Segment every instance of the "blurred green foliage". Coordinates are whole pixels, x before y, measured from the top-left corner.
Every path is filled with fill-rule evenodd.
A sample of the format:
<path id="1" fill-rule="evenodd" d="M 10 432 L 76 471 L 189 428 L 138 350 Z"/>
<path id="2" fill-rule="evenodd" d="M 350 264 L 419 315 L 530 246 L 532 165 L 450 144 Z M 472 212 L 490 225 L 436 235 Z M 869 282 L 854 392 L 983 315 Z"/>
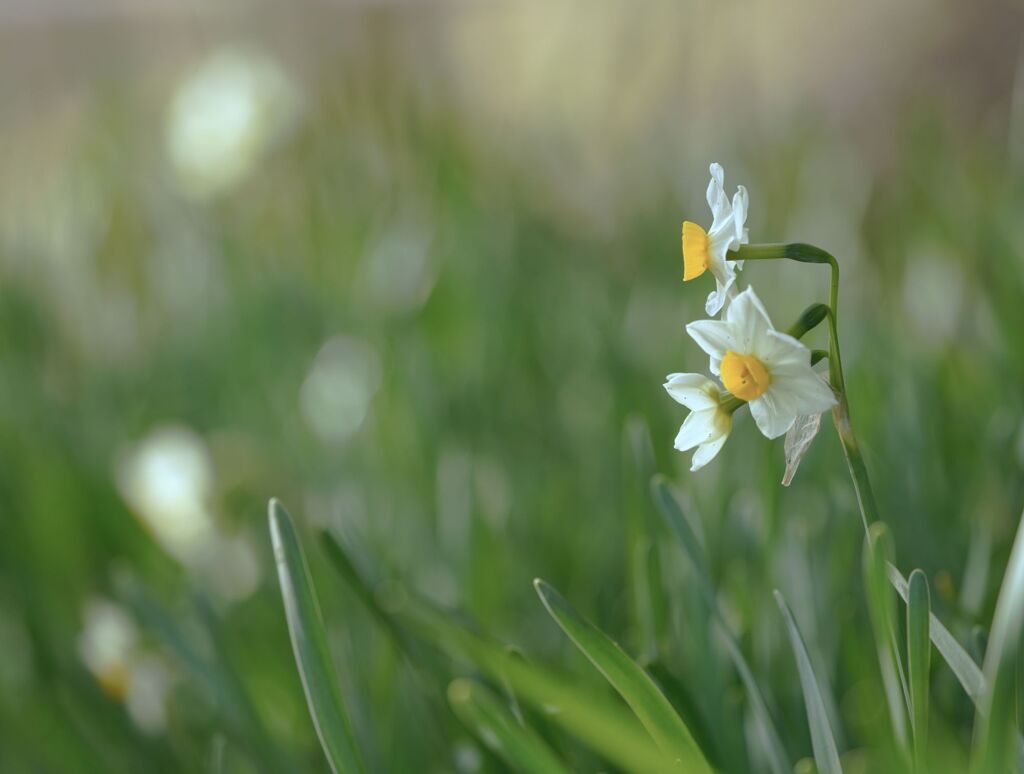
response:
<path id="1" fill-rule="evenodd" d="M 721 605 L 760 684 L 791 761 L 811 755 L 802 694 L 772 589 L 782 589 L 802 629 L 814 667 L 832 690 L 824 705 L 842 724 L 836 742 L 852 768 L 888 725 L 860 574 L 863 532 L 833 430 L 825 426 L 790 488 L 782 489 L 782 442 L 767 442 L 744 417 L 716 462 L 695 476 L 671 442 L 684 413 L 661 389 L 664 374 L 706 366 L 682 326 L 702 313 L 706 285 L 682 286 L 678 226 L 683 217 L 703 220 L 706 161 L 723 161 L 729 184 L 751 189 L 751 240 L 818 242 L 838 255 L 843 273 L 841 327 L 852 411 L 902 568 L 922 567 L 932 583 L 932 609 L 965 644 L 988 626 L 1024 495 L 1024 180 L 1006 148 L 1013 121 L 967 128 L 926 97 L 903 108 L 885 152 L 873 156 L 811 111 L 786 117 L 787 131 L 753 126 L 732 145 L 648 149 L 652 158 L 686 158 L 626 191 L 553 183 L 557 146 L 528 157 L 460 122 L 452 95 L 404 88 L 403 76 L 379 64 L 368 72 L 303 81 L 302 104 L 236 182 L 211 196 L 182 189 L 164 152 L 165 117 L 118 78 L 96 82 L 68 125 L 19 138 L 33 172 L 6 176 L 0 248 L 0 676 L 0 770 L 324 770 L 292 655 L 264 516 L 267 499 L 281 497 L 300 524 L 330 530 L 391 602 L 411 592 L 457 609 L 487 632 L 585 679 L 594 677 L 536 600 L 530 580 L 541 575 L 655 674 L 716 767 L 737 772 L 748 768 L 744 687 L 710 628 L 708 611 L 686 562 L 653 509 L 646 482 L 656 470 L 671 476 L 700 529 Z M 443 689 L 466 668 L 431 650 L 415 660 L 340 581 L 316 542 L 305 540 L 341 685 L 368 769 L 378 771 L 503 770 L 448 709 Z M 167 425 L 188 428 L 208 455 L 213 478 L 202 499 L 216 530 L 254 551 L 255 584 L 237 594 L 156 541 L 119 479 L 140 442 Z M 96 596 L 115 600 L 136 623 L 141 645 L 167 669 L 166 715 L 157 731 L 139 729 L 115 691 L 104 692 L 81 658 L 85 605 Z M 741 280 L 755 284 L 780 328 L 826 293 L 825 269 L 749 265 Z M 933 661 L 930 741 L 934 756 L 963 763 L 975 714 L 950 673 Z M 600 770 L 601 762 L 565 737 L 551 742 L 580 770 Z"/>

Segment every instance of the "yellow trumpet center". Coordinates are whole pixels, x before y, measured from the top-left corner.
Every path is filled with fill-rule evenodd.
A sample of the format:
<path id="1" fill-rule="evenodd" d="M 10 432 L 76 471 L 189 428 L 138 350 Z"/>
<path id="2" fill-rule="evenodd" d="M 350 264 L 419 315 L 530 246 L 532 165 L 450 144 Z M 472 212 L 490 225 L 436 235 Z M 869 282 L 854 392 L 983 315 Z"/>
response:
<path id="1" fill-rule="evenodd" d="M 762 362 L 752 355 L 740 354 L 730 350 L 726 352 L 720 367 L 720 371 L 723 384 L 733 395 L 746 401 L 754 400 L 763 394 L 767 389 L 771 381 L 770 375 Z"/>
<path id="2" fill-rule="evenodd" d="M 684 269 L 683 280 L 687 281 L 697 278 L 707 270 L 710 258 L 709 251 L 709 238 L 707 232 L 699 225 L 693 222 L 685 221 L 682 226 L 682 248 Z"/>
<path id="3" fill-rule="evenodd" d="M 126 664 L 115 664 L 106 667 L 96 675 L 102 691 L 115 700 L 122 701 L 127 697 L 130 679 L 130 674 Z"/>

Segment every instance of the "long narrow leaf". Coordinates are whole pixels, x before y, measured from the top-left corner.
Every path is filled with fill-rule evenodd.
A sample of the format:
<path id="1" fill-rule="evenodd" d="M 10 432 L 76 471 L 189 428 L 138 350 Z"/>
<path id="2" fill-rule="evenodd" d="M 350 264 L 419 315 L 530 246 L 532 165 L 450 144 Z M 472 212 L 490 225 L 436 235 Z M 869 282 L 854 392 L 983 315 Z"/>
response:
<path id="1" fill-rule="evenodd" d="M 929 704 L 929 678 L 931 645 L 929 635 L 930 596 L 927 578 L 921 570 L 914 570 L 910 575 L 907 611 L 907 648 L 908 676 L 912 711 L 915 767 L 919 771 L 924 771 L 924 760 L 927 743 Z"/>
<path id="2" fill-rule="evenodd" d="M 743 683 L 754 719 L 759 729 L 764 752 L 773 774 L 788 774 L 792 768 L 763 696 L 748 663 L 719 606 L 708 571 L 708 564 L 701 544 L 684 515 L 681 507 L 665 477 L 658 475 L 653 477 L 651 484 L 652 495 L 662 515 L 692 564 L 700 590 L 715 618 L 719 635 Z"/>
<path id="3" fill-rule="evenodd" d="M 568 770 L 538 735 L 520 725 L 509 711 L 482 685 L 466 679 L 457 679 L 449 685 L 448 698 L 454 712 L 481 741 L 515 770 L 540 774 L 567 774 Z"/>
<path id="4" fill-rule="evenodd" d="M 651 677 L 638 665 L 613 641 L 574 610 L 568 602 L 554 589 L 539 578 L 534 584 L 538 594 L 548 611 L 563 630 L 624 699 L 663 752 L 680 763 L 685 771 L 711 771 L 710 766 L 694 740 L 690 730 L 675 711 Z"/>
<path id="5" fill-rule="evenodd" d="M 936 616 L 932 612 L 929 616 L 929 632 L 932 643 L 959 681 L 965 692 L 975 705 L 978 712 L 983 714 L 987 711 L 984 702 L 987 685 L 987 681 L 978 665 Z M 907 601 L 909 597 L 909 585 L 897 568 L 890 564 L 887 569 L 890 581 L 903 600 Z M 1024 739 L 1018 731 L 1015 735 L 1016 758 L 1018 769 L 1024 771 Z"/>
<path id="6" fill-rule="evenodd" d="M 312 718 L 325 755 L 335 774 L 363 771 L 362 766 L 332 664 L 319 606 L 304 555 L 290 518 L 284 508 L 276 499 L 271 499 L 268 509 L 270 529 L 289 631 L 296 661 Z"/>
<path id="7" fill-rule="evenodd" d="M 1024 617 L 1024 519 L 1019 525 L 1007 568 L 1000 588 L 984 663 L 984 675 L 988 689 L 979 710 L 972 769 L 985 774 L 1009 771 L 1017 736 L 1015 728 L 1016 659 Z"/>
<path id="8" fill-rule="evenodd" d="M 899 746 L 908 754 L 907 715 L 910 699 L 906 684 L 895 632 L 895 606 L 892 591 L 886 578 L 886 568 L 894 552 L 890 532 L 883 522 L 872 523 L 865 538 L 862 562 L 866 595 L 882 680 L 894 735 Z"/>
<path id="9" fill-rule="evenodd" d="M 801 635 L 794 619 L 781 593 L 776 590 L 775 597 L 784 619 L 797 665 L 802 690 L 804 696 L 815 761 L 818 769 L 824 774 L 842 774 L 838 753 L 823 701 L 821 692 Z"/>

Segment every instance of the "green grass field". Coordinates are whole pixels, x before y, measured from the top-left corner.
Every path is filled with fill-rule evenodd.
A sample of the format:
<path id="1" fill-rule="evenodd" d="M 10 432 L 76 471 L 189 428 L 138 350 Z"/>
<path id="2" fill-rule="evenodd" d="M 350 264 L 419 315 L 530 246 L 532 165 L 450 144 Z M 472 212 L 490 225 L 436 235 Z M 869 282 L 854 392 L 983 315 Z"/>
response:
<path id="1" fill-rule="evenodd" d="M 474 75 L 509 101 L 472 102 L 474 89 L 433 61 L 430 34 L 385 12 L 360 16 L 330 55 L 298 57 L 246 46 L 167 56 L 137 73 L 98 67 L 66 94 L 16 100 L 0 124 L 7 159 L 0 171 L 0 771 L 281 771 L 348 771 L 828 771 L 832 755 L 846 772 L 1012 770 L 1021 747 L 1020 588 L 1010 558 L 1024 500 L 1024 113 L 1012 69 L 991 83 L 984 112 L 958 91 L 917 93 L 858 123 L 811 96 L 801 105 L 735 108 L 705 93 L 693 125 L 663 92 L 618 99 L 582 64 L 546 89 L 543 68 L 518 91 L 501 68 Z M 707 282 L 681 282 L 680 221 L 707 220 L 707 163 L 717 160 L 750 191 L 750 242 L 812 242 L 836 254 L 841 268 L 840 325 L 849 405 L 886 532 L 872 554 L 830 416 L 789 487 L 783 487 L 783 440 L 766 441 L 743 410 L 719 457 L 696 474 L 671 443 L 686 413 L 661 387 L 666 373 L 708 369 L 683 327 L 703 313 Z M 827 266 L 749 261 L 744 271 L 781 329 L 830 292 Z M 885 581 L 884 545 L 911 587 L 913 615 Z M 959 651 L 929 647 L 923 593 Z M 313 703 L 314 724 L 288 631 L 291 623 Z M 804 340 L 825 349 L 824 327 Z"/>

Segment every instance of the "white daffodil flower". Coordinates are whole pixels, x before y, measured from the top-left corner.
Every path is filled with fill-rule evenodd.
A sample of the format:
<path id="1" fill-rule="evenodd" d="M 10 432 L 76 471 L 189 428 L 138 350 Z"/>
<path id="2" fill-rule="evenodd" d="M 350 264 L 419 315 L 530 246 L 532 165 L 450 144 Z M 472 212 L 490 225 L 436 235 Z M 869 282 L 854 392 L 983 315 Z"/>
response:
<path id="1" fill-rule="evenodd" d="M 810 365 L 811 351 L 794 337 L 775 330 L 762 304 L 749 286 L 729 304 L 721 320 L 701 320 L 689 324 L 686 331 L 711 358 L 711 371 L 720 377 L 725 388 L 738 398 L 747 401 L 758 428 L 767 438 L 775 438 L 787 433 L 797 416 L 821 413 L 835 405 L 836 400 L 830 388 Z"/>
<path id="2" fill-rule="evenodd" d="M 682 248 L 684 267 L 683 281 L 695 279 L 709 269 L 716 280 L 716 290 L 709 295 L 706 304 L 706 313 L 713 316 L 718 313 L 730 298 L 735 295 L 736 270 L 742 269 L 742 261 L 731 261 L 726 258 L 728 251 L 738 249 L 740 245 L 748 243 L 749 239 L 745 224 L 748 207 L 748 195 L 744 186 L 739 186 L 730 204 L 724 189 L 724 170 L 718 163 L 711 163 L 710 168 L 711 179 L 707 191 L 707 200 L 713 216 L 712 227 L 706 231 L 696 223 L 685 221 L 682 226 Z"/>
<path id="3" fill-rule="evenodd" d="M 691 472 L 700 469 L 715 457 L 724 444 L 731 430 L 732 424 L 731 414 L 721 406 L 722 392 L 716 383 L 703 375 L 690 373 L 676 373 L 668 376 L 664 387 L 671 397 L 691 411 L 683 423 L 675 440 L 675 448 L 682 452 L 696 447 L 691 464 Z"/>

